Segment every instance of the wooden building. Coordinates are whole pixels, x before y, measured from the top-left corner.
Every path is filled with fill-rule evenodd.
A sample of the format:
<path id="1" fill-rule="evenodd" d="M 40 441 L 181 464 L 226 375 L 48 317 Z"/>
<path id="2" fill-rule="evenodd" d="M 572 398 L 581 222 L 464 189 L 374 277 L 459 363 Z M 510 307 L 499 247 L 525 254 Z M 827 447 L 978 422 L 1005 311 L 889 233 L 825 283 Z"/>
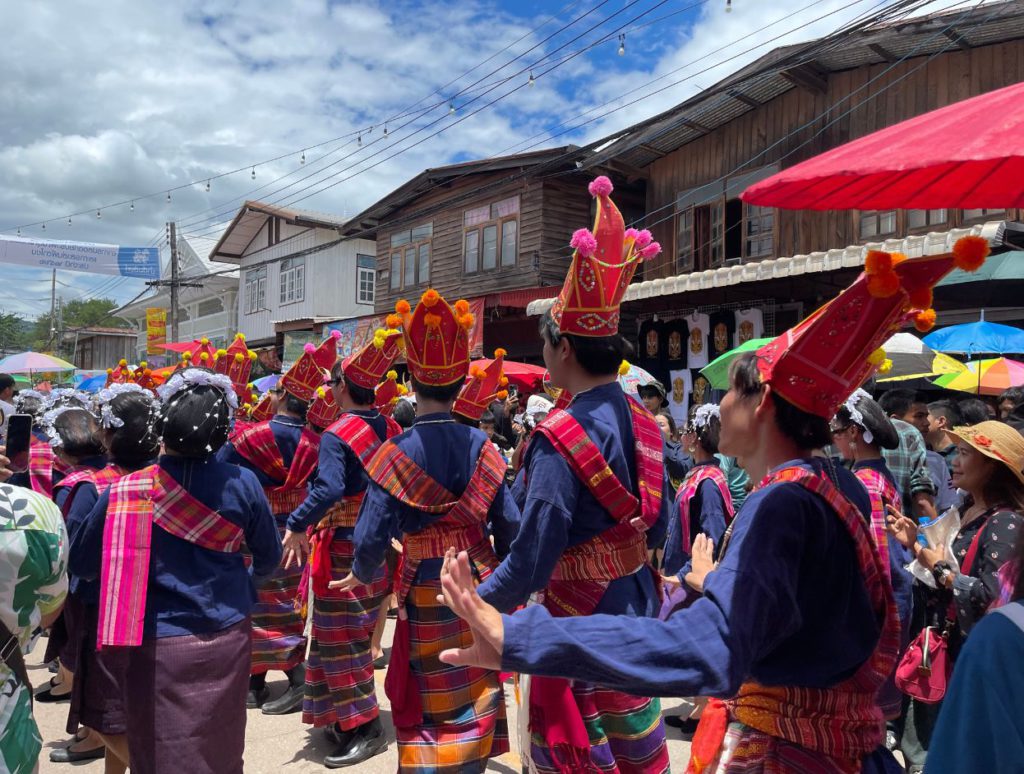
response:
<path id="1" fill-rule="evenodd" d="M 574 229 L 591 226 L 592 212 L 587 186 L 592 173 L 577 169 L 585 156 L 570 146 L 426 170 L 352 219 L 350 224 L 374 232 L 376 238 L 377 278 L 375 314 L 392 312 L 395 302 L 404 297 L 414 302 L 429 286 L 448 298 L 485 298 L 484 349 L 488 355 L 497 346 L 505 347 L 513 358 L 538 360 L 540 348 L 535 326 L 526 320 L 525 309 L 529 301 L 551 295 L 564 279 L 571 257 L 569 241 Z M 643 188 L 624 184 L 617 201 L 629 218 L 643 215 Z"/>
<path id="2" fill-rule="evenodd" d="M 72 353 L 70 359 L 77 369 L 90 370 L 102 370 L 113 367 L 123 358 L 132 363 L 136 362 L 136 333 L 133 329 L 99 326 L 91 326 L 84 328 L 65 331 L 64 338 L 63 351 Z"/>

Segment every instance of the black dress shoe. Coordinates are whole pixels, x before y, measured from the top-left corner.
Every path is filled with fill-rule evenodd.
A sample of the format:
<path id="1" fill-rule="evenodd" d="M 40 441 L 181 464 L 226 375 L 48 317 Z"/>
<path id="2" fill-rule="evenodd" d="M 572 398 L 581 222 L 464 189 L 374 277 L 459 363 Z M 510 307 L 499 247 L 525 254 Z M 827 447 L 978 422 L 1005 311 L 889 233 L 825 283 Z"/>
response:
<path id="1" fill-rule="evenodd" d="M 337 747 L 347 745 L 355 729 L 343 731 L 337 723 L 331 725 L 323 728 L 323 732 L 328 741 L 332 743 Z"/>
<path id="2" fill-rule="evenodd" d="M 387 657 L 383 654 L 373 661 L 373 666 L 375 670 L 381 670 L 386 668 L 387 664 Z"/>
<path id="3" fill-rule="evenodd" d="M 57 748 L 50 751 L 49 758 L 50 762 L 55 763 L 72 763 L 84 761 L 100 759 L 104 758 L 106 747 L 103 745 L 93 749 L 76 751 L 71 749 L 79 741 L 75 740 L 67 747 Z"/>
<path id="4" fill-rule="evenodd" d="M 387 750 L 387 742 L 382 725 L 377 718 L 355 729 L 347 744 L 343 744 L 331 755 L 324 759 L 324 766 L 329 769 L 348 767 L 361 763 Z"/>
<path id="5" fill-rule="evenodd" d="M 674 728 L 681 730 L 685 734 L 695 734 L 700 719 L 689 718 L 685 718 L 678 716 L 669 715 L 664 717 L 665 725 Z"/>
<path id="6" fill-rule="evenodd" d="M 283 695 L 272 701 L 268 702 L 262 706 L 262 714 L 267 715 L 283 715 L 291 713 L 301 709 L 305 692 L 305 687 L 303 683 L 299 685 L 290 685 Z"/>
<path id="7" fill-rule="evenodd" d="M 59 702 L 70 701 L 72 691 L 60 694 L 54 694 L 55 688 L 62 684 L 55 685 L 51 678 L 48 687 L 34 694 L 35 701 L 42 703 L 55 703 Z"/>
<path id="8" fill-rule="evenodd" d="M 261 689 L 250 689 L 247 696 L 246 709 L 255 709 L 259 708 L 269 699 L 270 693 L 270 689 L 264 685 Z"/>

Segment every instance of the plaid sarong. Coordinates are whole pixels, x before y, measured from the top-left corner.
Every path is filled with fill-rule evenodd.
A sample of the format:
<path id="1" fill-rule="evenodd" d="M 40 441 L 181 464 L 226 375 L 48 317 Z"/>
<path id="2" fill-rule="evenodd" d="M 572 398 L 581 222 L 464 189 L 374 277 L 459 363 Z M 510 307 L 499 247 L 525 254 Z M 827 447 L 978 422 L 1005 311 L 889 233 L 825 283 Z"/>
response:
<path id="1" fill-rule="evenodd" d="M 32 437 L 30 444 L 29 457 L 29 477 L 32 490 L 51 498 L 53 494 L 53 470 L 55 462 L 55 455 L 52 447 L 47 443 Z"/>
<path id="2" fill-rule="evenodd" d="M 296 566 L 286 569 L 279 566 L 271 579 L 257 589 L 257 602 L 252 611 L 252 674 L 260 674 L 272 670 L 288 671 L 304 661 L 306 648 L 305 625 L 303 618 L 295 609 L 295 600 L 299 592 L 299 586 L 303 571 L 301 567 Z M 278 528 L 283 540 L 287 528 L 283 520 L 278 520 Z"/>
<path id="3" fill-rule="evenodd" d="M 677 496 L 680 502 L 679 517 L 681 521 L 682 548 L 688 555 L 691 551 L 692 541 L 690 530 L 691 522 L 690 505 L 700 486 L 706 480 L 712 481 L 722 496 L 726 511 L 726 526 L 730 523 L 734 515 L 734 511 L 731 494 L 725 474 L 716 464 L 708 464 L 693 468 L 684 480 Z"/>
<path id="4" fill-rule="evenodd" d="M 141 645 L 149 575 L 153 524 L 183 540 L 211 550 L 228 553 L 238 551 L 244 538 L 242 529 L 193 497 L 159 466 L 151 466 L 122 478 L 111 487 L 107 516 L 104 526 L 100 608 L 97 642 L 98 649 L 108 646 L 136 646 Z"/>
<path id="5" fill-rule="evenodd" d="M 829 479 L 797 466 L 772 472 L 759 484 L 759 489 L 775 483 L 797 483 L 824 500 L 853 540 L 858 563 L 881 626 L 880 640 L 873 653 L 852 677 L 828 689 L 787 686 L 764 686 L 750 682 L 743 684 L 736 698 L 727 703 L 710 700 L 691 747 L 690 773 L 715 772 L 727 733 L 725 715 L 741 724 L 745 731 L 737 742 L 726 771 L 752 771 L 779 772 L 792 770 L 778 763 L 780 751 L 794 745 L 804 749 L 799 753 L 818 763 L 801 771 L 860 772 L 862 758 L 876 749 L 884 740 L 885 722 L 875 696 L 894 668 L 899 647 L 900 625 L 891 587 L 887 581 L 881 557 L 862 514 Z"/>
<path id="6" fill-rule="evenodd" d="M 371 583 L 346 592 L 330 589 L 314 597 L 312 634 L 306 672 L 306 685 L 302 722 L 320 727 L 337 722 L 343 730 L 352 729 L 378 716 L 371 648 L 371 638 L 388 584 L 382 565 Z M 332 576 L 343 579 L 351 570 L 353 559 L 353 546 L 349 540 L 335 539 L 329 545 Z"/>
<path id="7" fill-rule="evenodd" d="M 422 721 L 414 726 L 396 728 L 400 772 L 419 771 L 432 773 L 484 771 L 488 758 L 500 756 L 510 750 L 503 691 L 498 672 L 477 668 L 449 666 L 440 662 L 439 655 L 443 649 L 468 647 L 473 641 L 468 626 L 436 598 L 441 590 L 439 579 L 418 582 L 409 591 L 406 603 L 410 641 L 409 666 L 418 689 L 422 710 Z"/>
<path id="8" fill-rule="evenodd" d="M 643 570 L 649 564 L 645 532 L 656 522 L 660 512 L 664 472 L 662 436 L 652 416 L 634 401 L 628 400 L 636 449 L 637 497 L 619 481 L 598 448 L 571 414 L 563 411 L 552 412 L 537 428 L 566 460 L 573 472 L 618 524 L 563 554 L 544 593 L 544 606 L 556 617 L 591 615 L 612 581 Z M 661 772 L 668 770 L 668 757 L 659 701 L 550 677 L 531 677 L 529 701 L 530 756 L 538 771 Z M 639 530 L 629 522 L 639 515 L 645 528 Z"/>

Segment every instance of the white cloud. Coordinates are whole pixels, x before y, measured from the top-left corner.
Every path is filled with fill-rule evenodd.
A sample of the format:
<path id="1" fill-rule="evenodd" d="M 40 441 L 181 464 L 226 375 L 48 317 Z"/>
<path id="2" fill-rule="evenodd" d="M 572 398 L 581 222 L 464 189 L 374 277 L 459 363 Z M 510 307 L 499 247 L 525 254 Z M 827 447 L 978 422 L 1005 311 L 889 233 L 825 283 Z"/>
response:
<path id="1" fill-rule="evenodd" d="M 161 236 L 165 221 L 202 213 L 189 228 L 204 232 L 231 217 L 242 198 L 278 199 L 301 196 L 299 178 L 355 152 L 320 177 L 340 171 L 390 145 L 395 147 L 355 168 L 364 168 L 425 135 L 402 141 L 401 121 L 390 123 L 386 142 L 379 121 L 420 100 L 443 103 L 455 89 L 469 85 L 511 56 L 507 52 L 431 98 L 428 94 L 522 36 L 510 54 L 525 51 L 563 22 L 552 22 L 538 34 L 527 34 L 542 18 L 517 17 L 495 5 L 499 0 L 327 2 L 304 0 L 277 4 L 224 0 L 160 3 L 155 0 L 93 0 L 89 2 L 6 4 L 3 13 L 7 34 L 0 58 L 0 214 L 0 227 L 50 219 L 46 237 L 144 245 Z M 537 146 L 536 133 L 610 99 L 646 93 L 642 84 L 696 59 L 701 61 L 668 81 L 699 70 L 795 24 L 790 18 L 811 0 L 775 0 L 767 13 L 763 1 L 734 0 L 735 13 L 723 14 L 724 4 L 711 0 L 693 27 L 664 23 L 627 38 L 627 57 L 616 57 L 614 39 L 576 58 L 516 94 L 417 147 L 297 205 L 318 210 L 353 214 L 424 169 L 468 157 L 486 157 L 518 144 Z M 567 136 L 539 143 L 547 146 L 592 139 L 672 105 L 765 52 L 762 48 Z M 3 307 L 36 315 L 49 307 L 37 301 L 43 277 L 4 268 L 5 275 L 25 284 L 26 292 L 0 298 Z M 73 294 L 108 288 L 122 301 L 142 290 L 141 283 L 63 274 Z M 352 143 L 316 162 L 339 144 L 307 152 L 307 164 L 298 164 L 298 151 L 376 123 L 360 151 Z M 845 11 L 793 34 L 804 41 L 828 32 L 851 14 Z M 524 73 L 468 107 L 469 96 L 457 99 L 460 117 L 526 79 Z M 255 183 L 247 171 L 216 179 L 223 172 L 289 152 L 289 158 L 259 166 Z M 528 63 L 601 18 L 595 15 L 528 57 Z M 766 24 L 773 16 L 786 21 L 720 53 L 711 52 Z M 156 197 L 106 211 L 96 220 L 95 207 L 157 191 Z M 822 0 L 800 20 L 844 5 L 849 0 Z M 203 183 L 174 193 L 168 205 L 164 190 L 214 177 L 208 194 Z M 442 127 L 454 123 L 443 105 L 416 125 L 438 117 Z M 70 229 L 56 218 L 82 210 Z M 520 63 L 503 71 L 507 76 L 524 65 Z"/>

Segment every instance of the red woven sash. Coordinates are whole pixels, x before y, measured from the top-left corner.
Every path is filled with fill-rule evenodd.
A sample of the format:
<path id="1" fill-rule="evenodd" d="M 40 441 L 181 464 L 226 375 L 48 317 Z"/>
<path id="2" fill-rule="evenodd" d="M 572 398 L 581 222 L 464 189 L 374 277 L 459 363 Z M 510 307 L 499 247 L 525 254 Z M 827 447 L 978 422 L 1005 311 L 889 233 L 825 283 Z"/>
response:
<path id="1" fill-rule="evenodd" d="M 691 548 L 692 538 L 690 532 L 690 505 L 700 486 L 704 481 L 709 480 L 713 482 L 722 496 L 726 510 L 726 525 L 730 523 L 734 515 L 734 511 L 731 495 L 725 475 L 717 465 L 701 465 L 692 469 L 687 475 L 679 491 L 678 497 L 680 505 L 679 512 L 683 550 L 689 555 Z"/>
<path id="2" fill-rule="evenodd" d="M 268 477 L 277 482 L 283 482 L 288 474 L 269 420 L 249 426 L 232 440 L 232 444 L 237 452 L 245 459 Z"/>
<path id="3" fill-rule="evenodd" d="M 855 469 L 854 473 L 868 491 L 872 511 L 871 520 L 871 532 L 877 549 L 881 557 L 883 570 L 887 580 L 891 581 L 891 571 L 889 561 L 888 535 L 886 527 L 887 511 L 887 506 L 891 505 L 901 509 L 902 502 L 901 497 L 889 479 L 877 470 L 865 467 Z"/>
<path id="4" fill-rule="evenodd" d="M 499 564 L 484 528 L 490 508 L 499 489 L 503 484 L 507 464 L 491 443 L 483 443 L 472 475 L 462 495 L 457 497 L 427 474 L 392 441 L 383 445 L 367 468 L 368 475 L 394 498 L 409 506 L 428 513 L 445 515 L 419 532 L 405 535 L 401 570 L 396 593 L 401 606 L 420 563 L 423 559 L 443 557 L 448 548 L 467 551 L 484 578 Z"/>
<path id="5" fill-rule="evenodd" d="M 148 586 L 153 524 L 181 539 L 210 550 L 228 553 L 238 551 L 244 538 L 242 529 L 194 498 L 165 471 L 155 465 L 125 476 L 111 486 L 107 516 L 104 528 L 100 607 L 97 646 L 137 646 L 141 644 Z"/>
<path id="6" fill-rule="evenodd" d="M 880 639 L 873 653 L 852 677 L 826 690 L 791 686 L 764 686 L 751 682 L 745 683 L 729 706 L 733 717 L 750 728 L 801 746 L 834 760 L 835 771 L 860 770 L 860 759 L 877 748 L 884 738 L 884 719 L 876 697 L 879 689 L 892 671 L 898 653 L 900 626 L 891 588 L 873 537 L 861 513 L 829 479 L 801 467 L 790 467 L 769 474 L 758 487 L 763 488 L 772 484 L 790 483 L 802 486 L 824 500 L 853 540 L 857 561 L 881 627 Z M 710 760 L 709 753 L 716 745 L 699 728 L 693 742 L 694 748 L 704 750 L 702 758 Z M 725 734 L 720 722 L 715 733 Z M 721 712 L 714 712 L 704 717 L 714 718 Z"/>
<path id="7" fill-rule="evenodd" d="M 55 488 L 55 492 L 62 488 L 69 488 L 68 497 L 64 500 L 63 514 L 66 519 L 74 499 L 77 487 L 84 483 L 92 483 L 101 494 L 108 487 L 127 473 L 125 469 L 112 463 L 99 470 L 86 467 L 81 467 L 76 469 L 63 478 Z"/>
<path id="8" fill-rule="evenodd" d="M 53 449 L 47 442 L 40 441 L 33 436 L 30 443 L 29 458 L 29 472 L 30 484 L 33 491 L 51 497 L 53 493 L 53 472 L 55 460 Z"/>

